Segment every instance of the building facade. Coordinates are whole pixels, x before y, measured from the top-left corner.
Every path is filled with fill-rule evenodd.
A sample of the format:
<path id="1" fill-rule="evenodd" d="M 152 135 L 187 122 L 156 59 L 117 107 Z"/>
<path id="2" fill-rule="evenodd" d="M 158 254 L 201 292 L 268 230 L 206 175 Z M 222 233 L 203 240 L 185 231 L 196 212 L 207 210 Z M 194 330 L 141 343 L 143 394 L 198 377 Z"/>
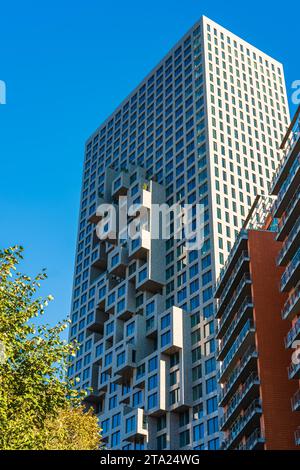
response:
<path id="1" fill-rule="evenodd" d="M 300 349 L 299 296 L 300 260 L 299 256 L 300 164 L 299 154 L 300 148 L 299 107 L 281 144 L 282 159 L 270 185 L 271 196 L 257 197 L 255 202 L 216 283 L 215 295 L 218 300 L 216 315 L 218 322 L 216 337 L 220 340 L 216 359 L 221 362 L 217 380 L 220 385 L 219 404 L 224 410 L 220 428 L 225 434 L 223 449 L 263 449 L 267 450 L 286 449 L 299 449 L 300 403 L 299 381 L 300 373 Z"/>
<path id="2" fill-rule="evenodd" d="M 288 332 L 285 338 L 285 346 L 289 352 L 288 376 L 292 383 L 293 394 L 290 396 L 292 409 L 297 418 L 294 428 L 296 445 L 300 446 L 300 392 L 299 388 L 300 372 L 300 360 L 297 350 L 300 345 L 300 222 L 300 106 L 299 106 L 284 138 L 281 147 L 283 158 L 277 170 L 271 185 L 271 194 L 278 196 L 273 208 L 273 217 L 279 219 L 277 239 L 282 245 L 277 258 L 277 265 L 284 269 L 280 281 L 280 291 L 283 296 L 287 297 L 281 311 L 282 321 L 288 325 Z"/>
<path id="3" fill-rule="evenodd" d="M 94 407 L 98 415 L 108 447 L 120 449 L 216 449 L 220 447 L 219 411 L 217 396 L 214 301 L 213 294 L 214 284 L 256 195 L 266 193 L 280 158 L 278 145 L 288 124 L 289 118 L 283 69 L 281 64 L 207 18 L 202 17 L 115 111 L 91 136 L 86 143 L 72 301 L 70 339 L 77 339 L 81 346 L 69 370 L 69 377 L 77 379 L 80 387 L 90 388 L 87 399 Z M 173 223 L 169 240 L 154 239 L 153 232 L 152 204 L 200 204 L 204 211 L 204 242 L 200 250 L 187 250 L 185 239 L 176 239 Z M 106 215 L 96 210 L 101 203 L 113 205 L 117 213 L 122 212 L 122 197 L 126 196 L 145 216 L 137 219 L 141 235 L 135 240 L 127 239 L 118 229 L 118 224 L 104 226 L 109 238 L 105 242 L 97 237 L 97 227 Z M 137 214 L 128 214 L 127 220 L 133 222 Z"/>

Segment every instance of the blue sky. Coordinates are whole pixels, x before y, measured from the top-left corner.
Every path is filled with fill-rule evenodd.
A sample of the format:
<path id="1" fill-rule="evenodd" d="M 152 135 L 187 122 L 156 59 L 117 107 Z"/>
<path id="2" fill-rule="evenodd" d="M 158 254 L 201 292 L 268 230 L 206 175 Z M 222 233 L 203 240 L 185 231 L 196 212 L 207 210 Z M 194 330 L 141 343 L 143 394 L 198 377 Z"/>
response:
<path id="1" fill-rule="evenodd" d="M 64 318 L 69 313 L 79 203 L 84 142 L 95 129 L 197 20 L 203 14 L 214 20 L 280 61 L 284 62 L 288 92 L 291 96 L 291 83 L 299 78 L 298 17 L 295 4 L 291 2 L 279 3 L 260 1 L 242 2 L 238 1 L 154 0 L 150 2 L 115 0 L 111 2 L 100 0 L 70 1 L 64 0 L 40 1 L 0 2 L 0 80 L 5 80 L 7 87 L 7 104 L 0 107 L 0 156 L 1 160 L 0 203 L 1 224 L 0 248 L 19 243 L 26 247 L 26 260 L 22 268 L 31 275 L 46 267 L 49 276 L 42 293 L 52 293 L 55 298 L 45 319 L 52 323 Z"/>

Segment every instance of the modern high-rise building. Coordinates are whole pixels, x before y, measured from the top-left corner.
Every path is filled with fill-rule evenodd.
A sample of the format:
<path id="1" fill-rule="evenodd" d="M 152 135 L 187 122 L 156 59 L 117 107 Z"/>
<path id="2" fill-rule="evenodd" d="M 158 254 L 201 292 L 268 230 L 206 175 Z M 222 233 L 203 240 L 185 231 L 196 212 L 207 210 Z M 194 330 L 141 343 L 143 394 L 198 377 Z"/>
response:
<path id="1" fill-rule="evenodd" d="M 256 195 L 267 193 L 269 184 L 280 159 L 278 145 L 288 125 L 289 117 L 283 69 L 280 63 L 207 18 L 203 16 L 93 134 L 86 142 L 71 315 L 70 339 L 77 339 L 81 346 L 69 372 L 70 377 L 80 379 L 79 387 L 91 388 L 87 398 L 98 414 L 107 447 L 121 449 L 218 449 L 222 435 L 219 428 L 219 411 L 217 395 L 214 302 L 214 284 Z M 170 223 L 171 235 L 167 241 L 153 237 L 153 203 L 171 206 L 175 203 L 204 206 L 204 240 L 201 249 L 187 250 L 186 240 L 174 236 L 175 225 Z M 125 196 L 143 212 L 143 218 L 134 213 L 128 215 L 127 221 L 137 220 L 141 232 L 137 239 L 128 239 L 114 227 L 107 224 L 107 241 L 100 240 L 96 233 L 96 225 L 106 216 L 96 210 L 100 203 L 112 204 L 120 213 L 124 202 L 118 196 Z"/>
<path id="2" fill-rule="evenodd" d="M 216 283 L 215 295 L 218 299 L 216 314 L 218 321 L 216 337 L 220 340 L 216 356 L 219 362 L 218 381 L 220 385 L 219 404 L 225 410 L 219 424 L 224 434 L 223 449 L 254 449 L 277 450 L 299 449 L 300 419 L 300 393 L 299 389 L 300 367 L 300 300 L 299 290 L 300 268 L 300 226 L 299 222 L 300 210 L 300 148 L 299 107 L 280 146 L 282 159 L 270 186 L 272 196 L 257 196 Z"/>

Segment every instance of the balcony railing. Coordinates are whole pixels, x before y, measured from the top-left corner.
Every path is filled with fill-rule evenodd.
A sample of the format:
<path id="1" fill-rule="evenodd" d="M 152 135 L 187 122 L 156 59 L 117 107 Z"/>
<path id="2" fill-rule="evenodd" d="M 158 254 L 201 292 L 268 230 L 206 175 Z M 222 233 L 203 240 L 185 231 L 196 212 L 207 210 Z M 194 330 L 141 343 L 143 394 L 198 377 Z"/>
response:
<path id="1" fill-rule="evenodd" d="M 294 241 L 299 234 L 300 230 L 300 217 L 299 217 L 296 222 L 293 228 L 290 232 L 286 241 L 284 242 L 277 258 L 277 264 L 280 265 Z"/>
<path id="2" fill-rule="evenodd" d="M 300 199 L 300 186 L 298 186 L 293 197 L 290 201 L 287 208 L 278 225 L 278 234 L 276 238 L 279 240 L 283 237 L 283 233 L 285 230 L 286 224 L 289 218 L 296 207 Z"/>
<path id="3" fill-rule="evenodd" d="M 227 320 L 228 316 L 232 313 L 233 306 L 235 305 L 237 299 L 241 293 L 243 289 L 247 283 L 251 283 L 251 277 L 249 273 L 246 273 L 242 278 L 240 282 L 237 287 L 233 293 L 230 301 L 225 308 L 223 313 L 222 316 L 223 323 Z M 220 318 L 219 312 L 223 306 L 222 304 L 218 306 L 217 311 L 217 316 L 219 316 Z"/>
<path id="4" fill-rule="evenodd" d="M 233 425 L 227 439 L 225 440 L 224 445 L 225 449 L 228 449 L 233 443 L 243 432 L 245 428 L 251 420 L 256 414 L 262 414 L 262 405 L 260 399 L 255 399 L 246 410 L 243 416 L 239 417 Z"/>
<path id="5" fill-rule="evenodd" d="M 286 348 L 290 348 L 295 340 L 296 340 L 300 333 L 300 316 L 294 325 L 290 330 L 286 338 L 285 339 L 285 344 Z"/>
<path id="6" fill-rule="evenodd" d="M 300 120 L 297 120 L 294 128 L 285 146 L 284 151 L 285 154 L 275 172 L 271 183 L 270 186 L 270 190 L 272 190 L 275 186 L 276 185 L 291 154 L 292 149 L 293 149 L 295 144 L 299 138 L 300 134 Z"/>
<path id="7" fill-rule="evenodd" d="M 297 303 L 300 299 L 300 283 L 299 283 L 292 295 L 289 297 L 285 303 L 281 313 L 282 319 L 287 319 L 295 306 L 297 305 Z"/>
<path id="8" fill-rule="evenodd" d="M 298 390 L 294 395 L 292 398 L 292 410 L 295 411 L 299 411 L 300 409 L 300 390 Z"/>
<path id="9" fill-rule="evenodd" d="M 240 271 L 241 267 L 245 261 L 249 261 L 250 259 L 247 251 L 245 249 L 241 254 L 241 255 L 235 267 L 232 271 L 230 275 L 230 279 L 222 293 L 219 298 L 219 305 L 221 305 L 226 297 L 232 286 L 236 278 L 237 273 Z"/>
<path id="10" fill-rule="evenodd" d="M 216 292 L 222 282 L 227 269 L 233 258 L 234 257 L 240 242 L 243 238 L 246 239 L 248 238 L 248 231 L 246 230 L 241 230 L 238 235 L 236 239 L 228 257 L 224 265 L 220 271 L 220 273 L 216 284 L 215 288 Z"/>
<path id="11" fill-rule="evenodd" d="M 288 368 L 288 375 L 289 379 L 291 379 L 300 378 L 300 349 L 298 354 L 299 358 L 299 362 L 296 363 L 292 362 Z M 296 352 L 295 353 L 296 355 Z"/>
<path id="12" fill-rule="evenodd" d="M 295 436 L 295 441 L 296 445 L 300 446 L 300 427 L 297 431 L 296 429 Z"/>
<path id="13" fill-rule="evenodd" d="M 286 287 L 291 278 L 291 277 L 299 265 L 300 261 L 300 248 L 299 248 L 289 264 L 282 276 L 281 281 L 281 290 L 283 291 Z"/>
<path id="14" fill-rule="evenodd" d="M 244 354 L 239 364 L 233 371 L 230 375 L 224 387 L 221 391 L 219 397 L 219 406 L 222 406 L 222 402 L 223 403 L 225 398 L 230 394 L 233 388 L 234 384 L 236 384 L 237 383 L 239 378 L 245 369 L 251 358 L 257 358 L 258 356 L 257 350 L 254 346 L 250 346 Z"/>
<path id="15" fill-rule="evenodd" d="M 253 303 L 251 297 L 247 296 L 243 302 L 230 326 L 223 337 L 220 343 L 218 350 L 218 355 L 224 349 L 236 327 L 242 319 L 247 308 L 253 308 Z M 217 336 L 221 330 L 224 324 L 225 323 L 221 320 L 217 328 Z"/>
<path id="16" fill-rule="evenodd" d="M 224 429 L 230 418 L 232 418 L 233 414 L 237 409 L 247 394 L 251 389 L 255 385 L 259 385 L 260 382 L 257 373 L 252 372 L 239 390 L 233 397 L 229 403 L 226 412 L 223 416 L 221 420 L 221 429 Z"/>
<path id="17" fill-rule="evenodd" d="M 242 330 L 233 344 L 226 356 L 218 373 L 218 378 L 220 379 L 224 374 L 230 364 L 233 360 L 242 345 L 250 332 L 255 332 L 255 328 L 252 320 L 247 320 Z"/>
<path id="18" fill-rule="evenodd" d="M 238 446 L 238 450 L 253 450 L 258 444 L 262 445 L 265 441 L 265 439 L 262 433 L 260 428 L 256 428 L 254 432 L 247 438 L 245 443 Z"/>
<path id="19" fill-rule="evenodd" d="M 298 154 L 297 157 L 294 162 L 290 171 L 289 175 L 285 181 L 278 194 L 277 200 L 275 202 L 273 206 L 273 215 L 277 216 L 276 215 L 283 201 L 286 196 L 287 192 L 291 185 L 294 179 L 296 174 L 300 167 L 300 154 Z"/>

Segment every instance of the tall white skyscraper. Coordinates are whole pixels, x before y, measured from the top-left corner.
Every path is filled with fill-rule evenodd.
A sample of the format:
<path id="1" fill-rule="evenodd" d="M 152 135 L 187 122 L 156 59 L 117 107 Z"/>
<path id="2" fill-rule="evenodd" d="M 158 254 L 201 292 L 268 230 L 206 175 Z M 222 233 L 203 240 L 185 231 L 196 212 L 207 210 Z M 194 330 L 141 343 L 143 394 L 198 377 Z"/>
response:
<path id="1" fill-rule="evenodd" d="M 98 413 L 107 447 L 119 449 L 216 449 L 220 446 L 218 395 L 216 379 L 214 302 L 213 298 L 214 284 L 241 226 L 256 195 L 268 192 L 268 186 L 279 160 L 278 145 L 289 123 L 289 115 L 283 69 L 280 63 L 207 18 L 203 16 L 93 134 L 86 142 L 71 316 L 70 339 L 77 339 L 81 345 L 69 373 L 70 377 L 79 377 L 79 387 L 92 387 L 87 399 Z M 153 222 L 152 204 L 201 204 L 205 209 L 204 242 L 200 250 L 186 250 L 185 239 L 156 240 L 152 238 Z M 138 239 L 100 241 L 95 232 L 95 225 L 101 218 L 96 209 L 100 202 L 112 203 L 120 209 L 119 195 L 127 195 L 129 202 L 145 208 L 146 216 Z"/>

